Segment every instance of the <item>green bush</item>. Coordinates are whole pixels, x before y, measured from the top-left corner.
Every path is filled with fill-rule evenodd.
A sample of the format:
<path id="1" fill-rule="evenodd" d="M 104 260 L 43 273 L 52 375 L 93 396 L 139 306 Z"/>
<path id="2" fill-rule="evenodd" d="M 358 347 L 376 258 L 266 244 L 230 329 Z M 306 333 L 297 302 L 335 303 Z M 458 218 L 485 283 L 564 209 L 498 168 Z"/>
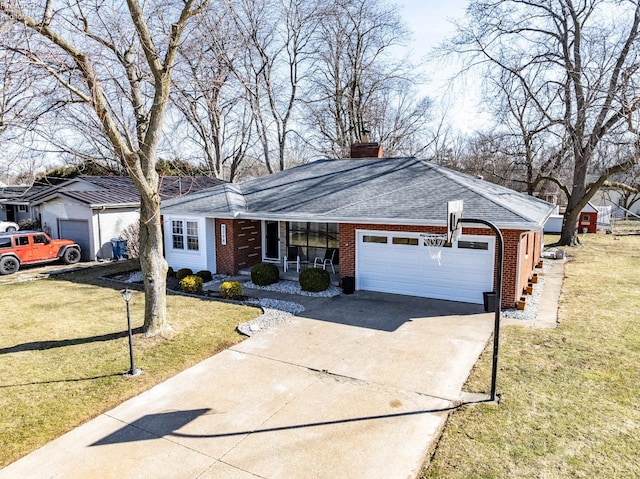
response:
<path id="1" fill-rule="evenodd" d="M 193 275 L 193 271 L 191 269 L 187 268 L 181 268 L 183 269 L 179 269 L 176 273 L 176 277 L 179 281 L 180 280 L 184 279 L 185 277 Z"/>
<path id="2" fill-rule="evenodd" d="M 240 297 L 243 293 L 243 289 L 242 284 L 236 281 L 226 281 L 220 284 L 220 297 L 227 299 L 232 299 Z"/>
<path id="3" fill-rule="evenodd" d="M 207 270 L 197 271 L 196 275 L 202 278 L 204 283 L 211 281 L 212 281 L 212 273 L 209 271 Z"/>
<path id="4" fill-rule="evenodd" d="M 183 292 L 194 294 L 198 294 L 202 292 L 203 288 L 203 282 L 202 278 L 196 275 L 189 275 L 180 280 L 180 287 Z"/>
<path id="5" fill-rule="evenodd" d="M 269 263 L 261 263 L 254 266 L 251 271 L 251 279 L 253 283 L 259 286 L 264 286 L 276 283 L 279 279 L 279 271 L 276 265 Z"/>
<path id="6" fill-rule="evenodd" d="M 328 272 L 322 269 L 311 268 L 302 271 L 299 276 L 299 280 L 300 286 L 303 291 L 314 292 L 319 292 L 324 291 L 330 286 L 330 276 Z"/>
<path id="7" fill-rule="evenodd" d="M 172 267 L 169 267 L 167 271 L 167 277 L 174 277 L 177 275 Z"/>

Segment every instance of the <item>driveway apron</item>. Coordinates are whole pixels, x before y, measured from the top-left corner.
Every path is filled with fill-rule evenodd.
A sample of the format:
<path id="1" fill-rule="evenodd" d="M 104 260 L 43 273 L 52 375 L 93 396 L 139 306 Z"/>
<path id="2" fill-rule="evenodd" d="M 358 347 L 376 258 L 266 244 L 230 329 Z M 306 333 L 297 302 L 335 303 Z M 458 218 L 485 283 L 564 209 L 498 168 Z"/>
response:
<path id="1" fill-rule="evenodd" d="M 375 293 L 359 292 L 332 298 L 287 298 L 305 304 L 305 312 L 202 362 L 57 439 L 0 471 L 0 479 L 37 477 L 58 478 L 250 478 L 413 478 L 419 473 L 425 457 L 435 443 L 449 411 L 458 403 L 464 382 L 493 331 L 493 316 L 475 305 Z"/>

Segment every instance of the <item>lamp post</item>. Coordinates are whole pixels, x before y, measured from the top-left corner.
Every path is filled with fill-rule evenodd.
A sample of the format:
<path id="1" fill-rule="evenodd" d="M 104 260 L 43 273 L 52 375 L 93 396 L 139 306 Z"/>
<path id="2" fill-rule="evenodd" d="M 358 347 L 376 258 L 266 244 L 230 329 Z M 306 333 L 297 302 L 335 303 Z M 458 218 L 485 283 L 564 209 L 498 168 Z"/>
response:
<path id="1" fill-rule="evenodd" d="M 130 363 L 130 367 L 129 371 L 125 372 L 123 376 L 130 377 L 135 377 L 141 374 L 142 370 L 135 368 L 133 351 L 132 334 L 130 316 L 130 312 L 129 303 L 131 299 L 132 295 L 132 291 L 127 288 L 120 291 L 122 297 L 126 304 L 127 320 L 128 331 L 129 345 Z"/>

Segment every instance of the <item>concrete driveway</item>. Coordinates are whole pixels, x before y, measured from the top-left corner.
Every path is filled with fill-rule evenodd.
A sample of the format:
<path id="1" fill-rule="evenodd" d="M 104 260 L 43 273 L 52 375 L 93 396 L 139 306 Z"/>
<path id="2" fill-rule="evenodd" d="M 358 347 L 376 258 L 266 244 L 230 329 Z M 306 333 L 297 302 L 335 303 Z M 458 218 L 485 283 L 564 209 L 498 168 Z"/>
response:
<path id="1" fill-rule="evenodd" d="M 65 435 L 0 471 L 0 479 L 25 477 L 70 478 L 197 478 L 201 479 L 296 478 L 414 478 L 420 471 L 424 458 L 434 444 L 450 410 L 458 404 L 462 386 L 492 332 L 494 315 L 483 313 L 481 306 L 384 294 L 359 292 L 329 299 L 286 297 L 305 304 L 306 312 L 206 360 Z"/>

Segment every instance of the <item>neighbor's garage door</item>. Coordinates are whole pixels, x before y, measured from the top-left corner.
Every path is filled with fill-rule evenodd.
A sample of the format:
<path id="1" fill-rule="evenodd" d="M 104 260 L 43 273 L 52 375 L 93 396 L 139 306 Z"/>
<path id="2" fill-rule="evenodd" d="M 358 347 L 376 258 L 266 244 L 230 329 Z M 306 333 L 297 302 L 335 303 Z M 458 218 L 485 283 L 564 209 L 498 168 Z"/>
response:
<path id="1" fill-rule="evenodd" d="M 429 248 L 423 245 L 419 233 L 409 233 L 366 231 L 358 231 L 357 236 L 356 261 L 356 289 L 475 303 L 483 303 L 483 292 L 493 291 L 495 238 L 490 236 L 476 236 L 462 235 L 457 243 L 450 248 Z"/>
<path id="2" fill-rule="evenodd" d="M 69 239 L 78 243 L 81 248 L 81 259 L 84 261 L 90 261 L 90 241 L 89 224 L 88 220 L 59 220 L 59 237 L 63 239 Z"/>

